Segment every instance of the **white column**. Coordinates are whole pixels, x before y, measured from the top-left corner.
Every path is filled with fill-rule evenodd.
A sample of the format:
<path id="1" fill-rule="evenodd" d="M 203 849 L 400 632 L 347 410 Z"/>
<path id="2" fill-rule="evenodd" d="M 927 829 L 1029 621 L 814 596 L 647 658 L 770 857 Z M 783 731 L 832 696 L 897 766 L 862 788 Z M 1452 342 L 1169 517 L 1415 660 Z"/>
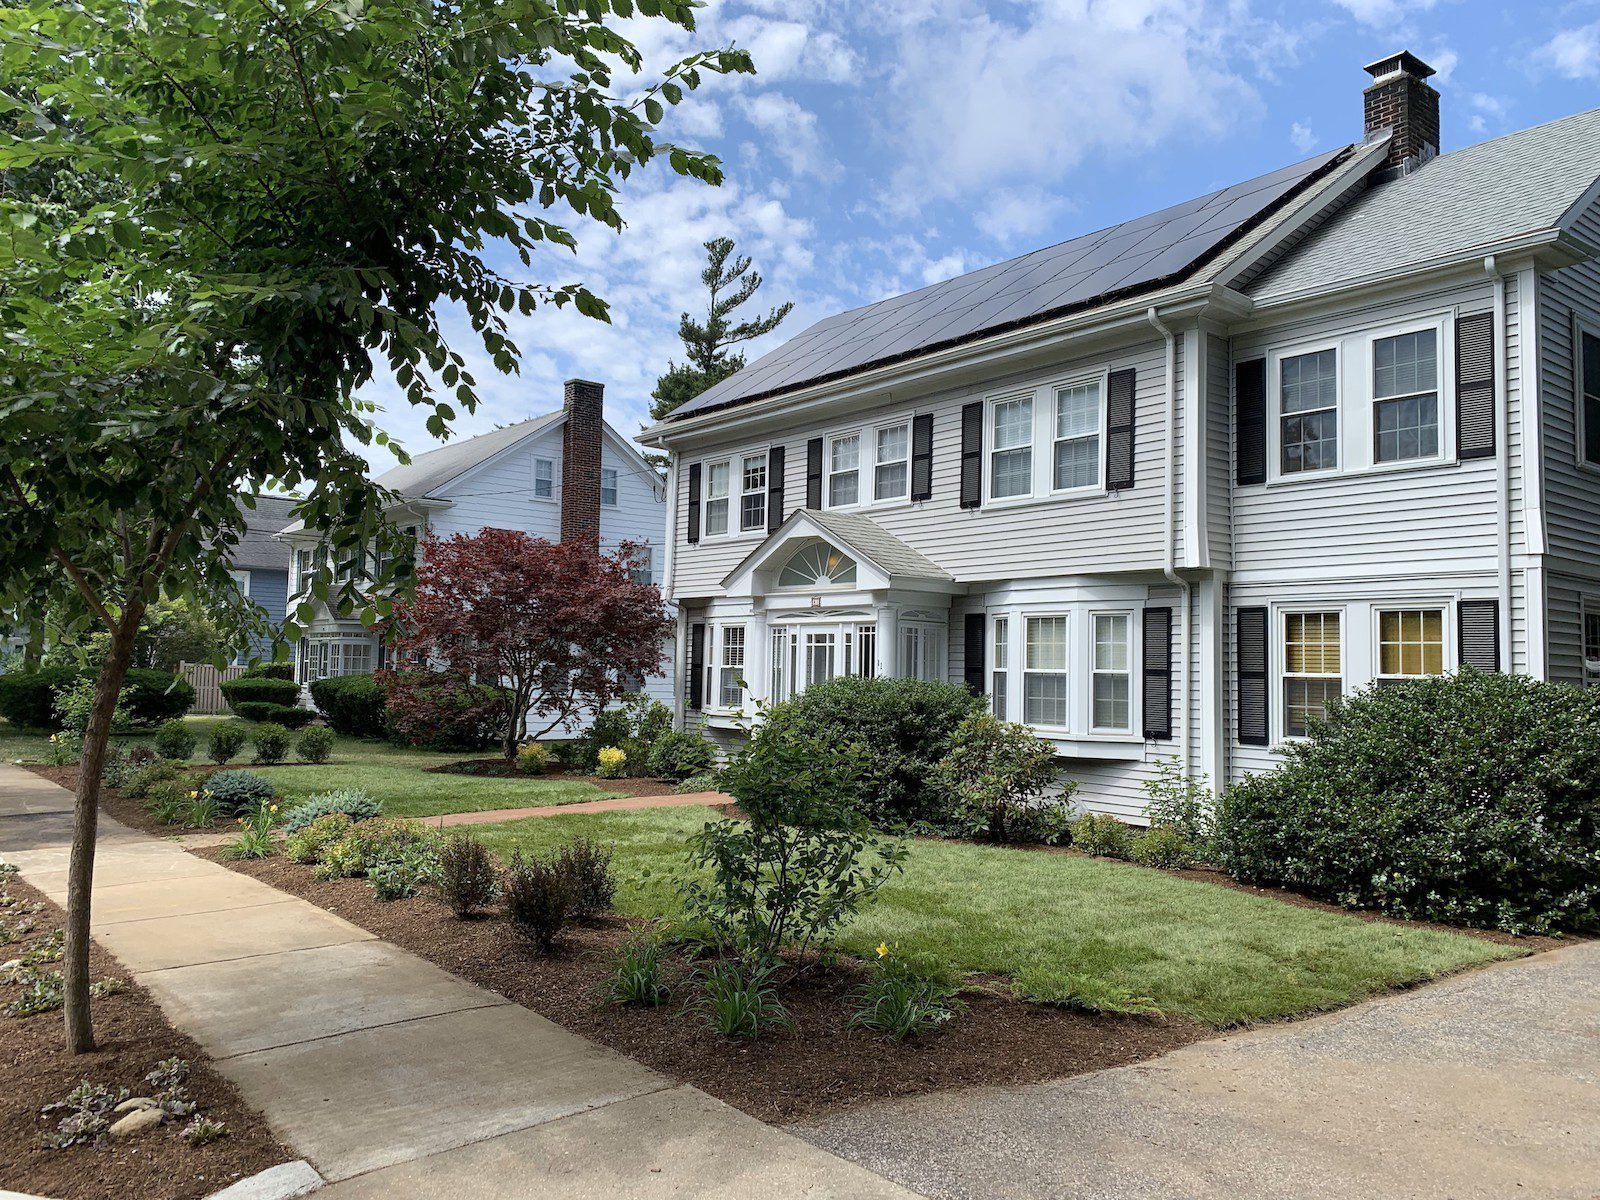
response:
<path id="1" fill-rule="evenodd" d="M 1227 785 L 1227 684 L 1225 668 L 1227 621 L 1224 578 L 1221 572 L 1215 572 L 1194 585 L 1198 603 L 1197 619 L 1193 623 L 1193 648 L 1185 647 L 1183 652 L 1195 654 L 1194 692 L 1199 701 L 1194 767 L 1207 776 L 1214 792 L 1219 793 Z"/>
<path id="2" fill-rule="evenodd" d="M 884 604 L 876 607 L 877 633 L 877 651 L 878 673 L 880 677 L 895 677 L 898 673 L 898 610 L 894 605 Z"/>

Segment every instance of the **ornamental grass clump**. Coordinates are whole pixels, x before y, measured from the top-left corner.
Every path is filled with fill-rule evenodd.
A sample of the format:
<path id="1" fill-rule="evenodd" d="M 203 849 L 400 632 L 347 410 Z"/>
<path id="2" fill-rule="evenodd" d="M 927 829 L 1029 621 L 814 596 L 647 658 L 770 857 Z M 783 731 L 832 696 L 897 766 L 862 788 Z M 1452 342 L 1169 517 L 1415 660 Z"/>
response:
<path id="1" fill-rule="evenodd" d="M 937 976 L 920 971 L 915 964 L 898 954 L 885 943 L 877 947 L 877 956 L 869 965 L 869 977 L 857 992 L 850 1026 L 884 1034 L 897 1041 L 934 1029 L 954 1019 L 966 1006 L 957 998 L 958 989 Z"/>
<path id="2" fill-rule="evenodd" d="M 620 949 L 604 988 L 604 996 L 611 1004 L 629 1004 L 647 1007 L 658 1007 L 670 997 L 670 990 L 665 980 L 663 946 L 659 933 L 652 929 L 634 936 Z"/>
<path id="3" fill-rule="evenodd" d="M 712 1030 L 724 1037 L 752 1038 L 769 1028 L 793 1028 L 793 1019 L 779 997 L 775 977 L 781 965 L 779 961 L 755 953 L 714 960 L 701 967 L 699 974 L 702 992 L 693 1007 Z"/>

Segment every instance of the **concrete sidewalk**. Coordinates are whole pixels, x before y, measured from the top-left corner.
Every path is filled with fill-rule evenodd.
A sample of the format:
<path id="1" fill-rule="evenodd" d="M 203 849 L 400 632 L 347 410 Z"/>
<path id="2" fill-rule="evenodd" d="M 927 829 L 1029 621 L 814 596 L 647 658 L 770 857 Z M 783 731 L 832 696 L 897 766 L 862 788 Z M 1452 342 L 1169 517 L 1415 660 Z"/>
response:
<path id="1" fill-rule="evenodd" d="M 626 1197 L 785 1197 L 903 1200 L 915 1194 L 593 1043 L 380 940 L 320 908 L 103 817 L 95 880 L 94 935 L 159 1001 L 173 1023 L 200 1042 L 279 1135 L 335 1184 L 323 1193 L 335 1197 L 448 1195 L 450 1199 Z M 19 767 L 0 764 L 0 857 L 16 864 L 27 881 L 64 904 L 72 796 L 63 789 Z"/>
<path id="2" fill-rule="evenodd" d="M 1198 1043 L 1146 1063 L 1025 1087 L 951 1092 L 847 1111 L 796 1129 L 802 1136 L 933 1197 L 1102 1200 L 1470 1200 L 1525 1197 L 1543 1200 L 1589 1200 L 1600 1195 L 1600 942 L 1587 942 L 1525 960 L 1507 963 L 1312 1020 Z"/>

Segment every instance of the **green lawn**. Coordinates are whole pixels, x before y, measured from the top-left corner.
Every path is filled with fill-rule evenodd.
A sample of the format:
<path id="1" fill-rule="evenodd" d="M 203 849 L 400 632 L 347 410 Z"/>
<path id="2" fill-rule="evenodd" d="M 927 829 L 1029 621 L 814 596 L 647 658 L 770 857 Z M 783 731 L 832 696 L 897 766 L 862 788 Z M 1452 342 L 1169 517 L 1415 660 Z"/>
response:
<path id="1" fill-rule="evenodd" d="M 1517 953 L 1514 949 L 1452 933 L 1327 913 L 1147 869 L 1076 856 L 919 840 L 913 847 L 907 871 L 848 927 L 841 938 L 844 948 L 866 956 L 882 941 L 959 973 L 1007 975 L 1025 997 L 1113 1010 L 1137 1009 L 1147 1002 L 1162 1012 L 1187 1015 L 1219 1027 L 1294 1016 L 1345 1005 L 1375 993 Z M 683 840 L 707 819 L 701 809 L 666 809 L 537 818 L 479 827 L 474 831 L 496 852 L 547 847 L 581 834 L 617 844 L 618 910 L 640 916 L 672 916 L 678 911 L 673 884 L 683 867 Z"/>
<path id="2" fill-rule="evenodd" d="M 43 762 L 50 731 L 18 729 L 0 719 L 0 762 Z M 229 718 L 222 716 L 191 716 L 184 718 L 185 723 L 195 734 L 198 740 L 195 756 L 191 757 L 192 762 L 204 762 L 205 742 L 212 728 Z M 113 736 L 113 744 L 149 744 L 153 739 L 153 730 L 139 733 Z"/>

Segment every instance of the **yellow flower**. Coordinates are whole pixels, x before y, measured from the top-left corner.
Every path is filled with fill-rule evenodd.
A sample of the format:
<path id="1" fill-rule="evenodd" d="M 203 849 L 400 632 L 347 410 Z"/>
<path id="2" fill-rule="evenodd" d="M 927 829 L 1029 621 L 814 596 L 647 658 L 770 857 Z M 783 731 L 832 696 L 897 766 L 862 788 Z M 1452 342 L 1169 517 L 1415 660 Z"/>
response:
<path id="1" fill-rule="evenodd" d="M 188 793 L 189 799 L 194 799 L 198 797 L 198 791 L 192 791 Z"/>
<path id="2" fill-rule="evenodd" d="M 877 953 L 880 958 L 883 958 L 888 956 L 890 952 L 890 948 L 886 942 L 883 942 L 877 948 Z"/>

